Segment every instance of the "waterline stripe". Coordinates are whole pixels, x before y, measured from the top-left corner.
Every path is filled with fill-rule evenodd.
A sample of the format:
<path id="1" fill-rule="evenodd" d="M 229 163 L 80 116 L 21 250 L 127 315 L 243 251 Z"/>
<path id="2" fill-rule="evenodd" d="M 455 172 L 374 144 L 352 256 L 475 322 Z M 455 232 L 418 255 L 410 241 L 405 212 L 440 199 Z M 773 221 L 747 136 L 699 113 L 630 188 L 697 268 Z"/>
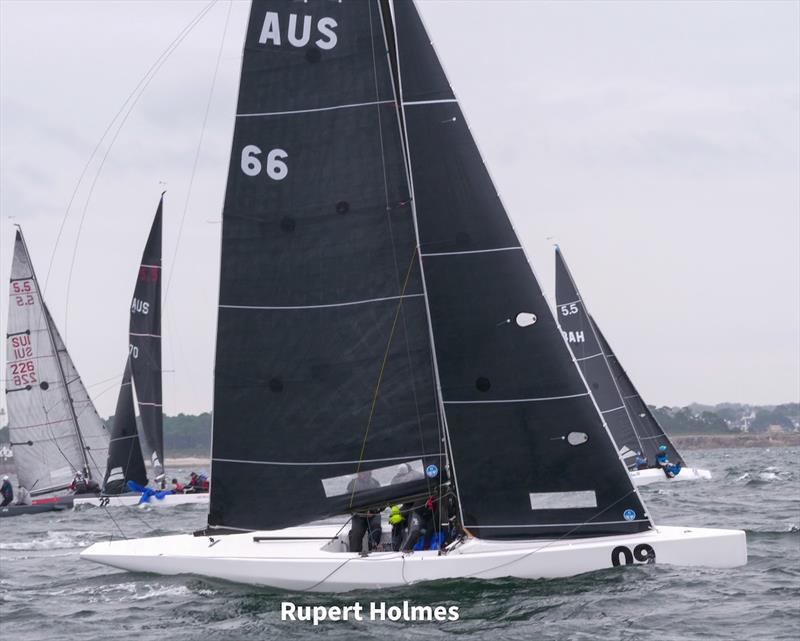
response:
<path id="1" fill-rule="evenodd" d="M 231 309 L 271 310 L 300 310 L 309 309 L 330 308 L 357 305 L 394 300 L 424 296 L 423 292 L 415 294 L 410 294 L 388 297 L 369 299 L 340 303 L 302 306 L 250 306 L 228 305 L 219 305 L 220 308 Z"/>
<path id="2" fill-rule="evenodd" d="M 327 107 L 308 109 L 284 111 L 255 113 L 246 113 L 236 114 L 236 117 L 261 117 L 287 115 L 309 113 L 323 112 L 327 111 L 378 105 L 383 104 L 393 104 L 395 100 L 384 100 L 382 101 L 376 101 L 338 105 Z"/>

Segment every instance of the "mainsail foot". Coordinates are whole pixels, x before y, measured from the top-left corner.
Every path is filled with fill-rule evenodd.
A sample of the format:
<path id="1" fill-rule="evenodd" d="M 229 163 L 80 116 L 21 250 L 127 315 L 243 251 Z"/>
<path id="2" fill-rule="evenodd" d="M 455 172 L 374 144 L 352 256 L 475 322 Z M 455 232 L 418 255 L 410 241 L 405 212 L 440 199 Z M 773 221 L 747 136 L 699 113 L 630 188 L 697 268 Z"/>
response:
<path id="1" fill-rule="evenodd" d="M 678 474 L 672 477 L 667 477 L 663 470 L 655 468 L 640 470 L 634 470 L 630 472 L 632 478 L 634 483 L 637 487 L 664 482 L 669 482 L 707 480 L 712 479 L 712 473 L 708 470 L 699 468 L 687 467 L 683 467 Z"/>
<path id="2" fill-rule="evenodd" d="M 529 579 L 546 579 L 566 577 L 618 566 L 651 563 L 722 568 L 744 565 L 747 561 L 746 539 L 744 531 L 663 526 L 639 534 L 575 539 L 502 541 L 469 539 L 442 555 L 435 551 L 424 551 L 407 554 L 399 552 L 374 552 L 365 557 L 346 551 L 346 529 L 343 535 L 338 526 L 302 526 L 275 531 L 219 536 L 181 535 L 96 543 L 81 553 L 81 558 L 126 570 L 167 575 L 190 574 L 249 584 L 299 591 L 330 592 L 396 587 L 423 581 L 466 578 L 491 579 L 510 577 Z"/>

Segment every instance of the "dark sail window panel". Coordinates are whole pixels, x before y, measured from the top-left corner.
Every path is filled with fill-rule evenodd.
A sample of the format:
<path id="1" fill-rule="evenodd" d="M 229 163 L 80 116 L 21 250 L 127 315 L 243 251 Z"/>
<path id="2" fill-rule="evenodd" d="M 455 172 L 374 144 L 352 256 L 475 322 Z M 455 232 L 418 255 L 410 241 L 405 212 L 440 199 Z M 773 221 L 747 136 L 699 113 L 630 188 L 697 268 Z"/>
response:
<path id="1" fill-rule="evenodd" d="M 253 113 L 317 109 L 376 100 L 376 80 L 374 76 L 373 54 L 380 61 L 385 58 L 385 48 L 377 4 L 370 3 L 371 11 L 363 11 L 365 3 L 322 0 L 307 2 L 287 2 L 283 0 L 254 0 L 247 34 L 242 69 L 238 113 Z M 393 100 L 388 70 L 382 68 L 378 78 L 379 99 Z M 290 37 L 290 21 L 294 15 L 294 28 Z M 311 18 L 306 31 L 306 17 Z"/>
<path id="2" fill-rule="evenodd" d="M 415 176 L 414 185 L 417 213 L 419 221 L 422 254 L 432 253 L 482 250 L 520 246 L 459 108 L 455 102 L 429 105 L 408 106 L 405 110 L 409 139 L 415 143 L 411 147 L 411 165 Z M 425 180 L 415 178 L 421 175 Z"/>
<path id="3" fill-rule="evenodd" d="M 649 527 L 637 496 L 627 479 L 627 472 L 617 461 L 613 446 L 598 421 L 591 400 L 587 398 L 539 403 L 506 403 L 448 406 L 447 413 L 465 525 L 475 536 L 489 538 L 515 538 L 561 536 L 590 536 L 608 534 L 635 533 Z M 568 434 L 578 427 L 591 437 L 583 446 L 575 447 L 568 443 Z M 539 501 L 533 507 L 532 495 L 541 496 L 551 494 L 550 503 Z M 626 510 L 634 510 L 634 519 L 625 518 Z M 596 507 L 587 499 L 591 493 Z"/>
<path id="4" fill-rule="evenodd" d="M 521 250 L 425 258 L 425 265 L 443 394 L 445 401 L 481 401 L 564 396 L 587 393 L 563 345 L 557 338 L 557 329 Z M 522 327 L 514 320 L 521 309 L 537 311 L 538 322 Z M 554 375 L 554 367 L 560 368 L 562 375 Z"/>
<path id="5" fill-rule="evenodd" d="M 241 305 L 306 305 L 339 303 L 400 294 L 415 256 L 416 241 L 402 159 L 396 115 L 393 106 L 374 106 L 310 114 L 241 120 L 237 126 L 225 210 L 221 303 Z M 287 155 L 280 160 L 288 168 L 285 176 L 277 181 L 269 176 L 269 153 L 278 148 Z M 413 268 L 406 292 L 417 293 L 422 291 L 418 268 Z M 241 155 L 250 144 L 261 150 L 252 157 Z"/>

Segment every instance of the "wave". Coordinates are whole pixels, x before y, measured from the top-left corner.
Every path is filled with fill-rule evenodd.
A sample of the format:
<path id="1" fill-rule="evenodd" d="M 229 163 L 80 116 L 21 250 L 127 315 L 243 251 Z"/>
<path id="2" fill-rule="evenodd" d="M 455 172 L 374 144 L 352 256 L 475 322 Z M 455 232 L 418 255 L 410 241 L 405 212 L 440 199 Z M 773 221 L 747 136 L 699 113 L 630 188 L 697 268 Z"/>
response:
<path id="1" fill-rule="evenodd" d="M 66 532 L 52 531 L 42 538 L 35 538 L 23 541 L 8 541 L 0 542 L 0 550 L 19 551 L 64 549 L 81 548 L 87 547 L 99 539 L 109 537 L 106 532 L 87 531 L 85 532 Z"/>

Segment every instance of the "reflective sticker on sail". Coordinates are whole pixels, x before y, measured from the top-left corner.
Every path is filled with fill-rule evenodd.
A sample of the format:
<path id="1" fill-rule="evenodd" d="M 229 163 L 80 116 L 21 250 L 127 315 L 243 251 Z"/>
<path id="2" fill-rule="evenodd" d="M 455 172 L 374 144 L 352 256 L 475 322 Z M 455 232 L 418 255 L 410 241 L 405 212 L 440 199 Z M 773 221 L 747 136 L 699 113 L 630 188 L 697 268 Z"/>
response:
<path id="1" fill-rule="evenodd" d="M 531 510 L 571 509 L 580 508 L 597 508 L 596 492 L 592 491 L 551 492 L 537 493 L 529 493 Z"/>
<path id="2" fill-rule="evenodd" d="M 623 446 L 619 451 L 619 455 L 621 459 L 631 458 L 637 456 L 639 453 L 632 450 L 626 446 Z"/>

